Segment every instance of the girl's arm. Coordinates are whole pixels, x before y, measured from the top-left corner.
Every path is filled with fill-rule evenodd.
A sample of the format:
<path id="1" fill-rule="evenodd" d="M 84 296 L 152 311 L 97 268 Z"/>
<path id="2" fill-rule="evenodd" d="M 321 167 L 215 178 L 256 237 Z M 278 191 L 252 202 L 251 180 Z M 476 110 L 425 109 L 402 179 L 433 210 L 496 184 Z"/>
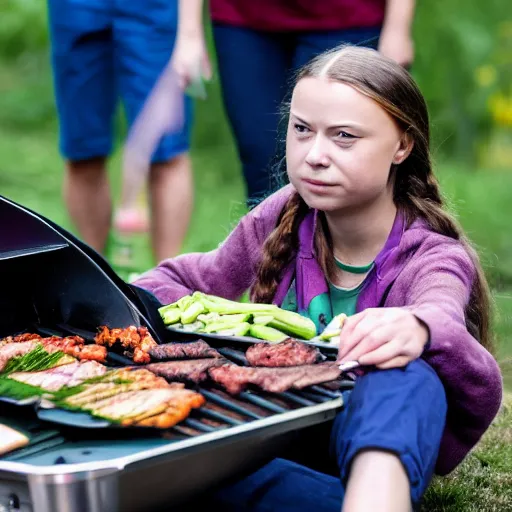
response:
<path id="1" fill-rule="evenodd" d="M 414 57 L 414 49 L 412 37 L 412 25 L 414 17 L 415 0 L 387 0 L 386 5 L 386 12 L 379 41 L 378 49 L 381 53 L 394 60 L 403 66 L 408 67 L 412 64 Z"/>
<path id="2" fill-rule="evenodd" d="M 203 0 L 179 0 L 178 27 L 176 42 L 171 61 L 174 69 L 180 77 L 182 88 L 186 87 L 195 80 L 202 78 L 210 79 L 212 73 L 211 66 L 206 46 L 203 22 Z"/>
<path id="3" fill-rule="evenodd" d="M 421 265 L 411 273 L 414 277 L 408 288 L 407 304 L 410 311 L 429 328 L 430 341 L 423 357 L 433 367 L 445 386 L 449 407 L 446 430 L 441 448 L 444 452 L 451 451 L 451 458 L 443 457 L 443 466 L 436 469 L 441 474 L 449 472 L 479 440 L 499 410 L 502 397 L 502 380 L 500 370 L 494 358 L 467 330 L 465 320 L 465 307 L 469 300 L 474 272 L 471 258 L 462 247 L 453 243 L 451 250 L 447 251 L 446 246 L 431 250 L 421 258 Z"/>
<path id="4" fill-rule="evenodd" d="M 275 226 L 278 216 L 293 190 L 288 185 L 268 198 L 245 216 L 222 244 L 216 249 L 207 253 L 197 253 L 185 254 L 162 262 L 155 268 L 145 273 L 133 284 L 151 292 L 164 304 L 172 303 L 184 296 L 197 291 L 236 300 L 253 284 L 261 257 L 263 243 Z"/>
<path id="5" fill-rule="evenodd" d="M 441 447 L 442 456 L 438 462 L 437 471 L 442 474 L 448 473 L 458 464 L 481 437 L 497 413 L 500 406 L 502 395 L 502 381 L 499 368 L 494 358 L 467 330 L 464 311 L 469 300 L 475 272 L 474 265 L 464 248 L 454 240 L 441 241 L 436 237 L 430 245 L 417 251 L 392 286 L 386 301 L 386 307 L 365 310 L 347 320 L 341 332 L 339 357 L 341 361 L 357 360 L 363 365 L 376 365 L 382 369 L 405 366 L 410 361 L 422 357 L 433 367 L 445 387 L 449 407 L 445 432 Z"/>

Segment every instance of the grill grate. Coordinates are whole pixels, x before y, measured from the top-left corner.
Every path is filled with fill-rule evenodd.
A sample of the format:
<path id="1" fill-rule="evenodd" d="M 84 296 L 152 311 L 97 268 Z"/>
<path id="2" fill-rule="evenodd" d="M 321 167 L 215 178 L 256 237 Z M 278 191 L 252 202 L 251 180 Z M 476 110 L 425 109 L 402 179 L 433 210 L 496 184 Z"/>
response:
<path id="1" fill-rule="evenodd" d="M 215 384 L 202 385 L 194 388 L 206 398 L 206 404 L 198 410 L 194 410 L 186 420 L 164 432 L 158 431 L 157 435 L 168 440 L 180 440 L 222 430 L 300 408 L 317 405 L 340 397 L 342 391 L 352 389 L 354 382 L 348 379 L 340 381 L 338 390 L 333 390 L 321 385 L 315 385 L 302 390 L 291 390 L 277 394 L 268 393 L 260 390 L 251 390 L 245 391 L 236 396 L 231 396 Z M 33 436 L 28 446 L 15 452 L 9 456 L 9 460 L 17 460 L 58 445 L 67 440 L 54 427 L 52 430 L 42 431 L 40 435 Z M 46 336 L 78 335 L 91 343 L 94 339 L 94 333 L 63 324 L 58 324 L 55 329 L 36 325 L 32 327 L 33 331 Z M 212 340 L 207 341 L 226 358 L 239 365 L 248 365 L 244 352 L 230 345 L 228 340 Z M 111 366 L 134 366 L 133 361 L 123 355 L 109 352 L 107 364 Z M 101 438 L 111 429 L 89 432 L 96 439 Z M 139 429 L 140 434 L 154 436 L 156 432 Z M 36 421 L 38 430 L 44 429 L 45 422 Z M 328 352 L 325 357 L 332 360 L 335 356 Z M 225 346 L 220 346 L 222 341 Z"/>

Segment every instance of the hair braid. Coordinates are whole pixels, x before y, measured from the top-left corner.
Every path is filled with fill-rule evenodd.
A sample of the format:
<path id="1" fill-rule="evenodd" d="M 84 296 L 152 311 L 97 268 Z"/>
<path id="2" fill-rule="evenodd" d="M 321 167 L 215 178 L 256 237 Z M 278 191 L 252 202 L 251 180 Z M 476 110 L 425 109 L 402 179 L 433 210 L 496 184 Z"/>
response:
<path id="1" fill-rule="evenodd" d="M 444 209 L 445 205 L 440 192 L 437 180 L 431 173 L 424 182 L 414 175 L 409 175 L 410 187 L 408 193 L 408 201 L 414 210 L 414 217 L 421 217 L 425 219 L 432 230 L 461 242 L 472 260 L 475 267 L 476 273 L 468 303 L 465 310 L 466 324 L 469 332 L 489 351 L 493 352 L 493 342 L 490 332 L 490 320 L 491 296 L 489 287 L 477 253 L 464 233 L 457 220 Z"/>
<path id="2" fill-rule="evenodd" d="M 251 298 L 254 302 L 263 303 L 271 303 L 275 295 L 282 271 L 292 258 L 298 247 L 298 230 L 300 223 L 308 211 L 308 207 L 299 194 L 295 192 L 289 199 L 283 209 L 277 221 L 276 226 L 267 239 L 263 247 L 263 255 L 256 281 L 251 292 Z"/>

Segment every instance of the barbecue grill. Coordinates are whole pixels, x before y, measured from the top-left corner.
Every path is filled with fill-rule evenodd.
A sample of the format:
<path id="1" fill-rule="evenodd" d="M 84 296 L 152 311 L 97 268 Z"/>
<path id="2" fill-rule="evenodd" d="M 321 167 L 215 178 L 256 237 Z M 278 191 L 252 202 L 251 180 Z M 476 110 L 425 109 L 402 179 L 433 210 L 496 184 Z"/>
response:
<path id="1" fill-rule="evenodd" d="M 337 390 L 317 385 L 303 390 L 274 394 L 250 390 L 233 397 L 214 385 L 201 385 L 198 389 L 207 400 L 206 404 L 181 423 L 166 431 L 106 427 L 77 413 L 0 402 L 0 421 L 27 432 L 31 440 L 29 445 L 0 458 L 0 511 L 68 512 L 131 511 L 165 510 L 271 458 L 293 439 L 295 431 L 332 419 L 343 405 L 341 391 L 353 387 L 353 381 L 345 380 Z M 3 314 L 0 320 L 0 337 L 24 331 L 58 335 L 77 334 L 91 340 L 97 326 L 103 324 L 119 327 L 146 326 L 158 342 L 195 340 L 198 335 L 184 334 L 179 338 L 165 329 L 150 296 L 123 282 L 100 256 L 61 228 L 35 213 L 0 197 L 0 265 L 4 286 L 1 302 Z M 238 363 L 244 363 L 243 344 L 227 338 L 207 341 L 224 356 Z M 132 364 L 122 354 L 110 353 L 108 360 L 110 366 Z M 324 354 L 331 359 L 336 356 L 332 349 L 326 348 Z"/>

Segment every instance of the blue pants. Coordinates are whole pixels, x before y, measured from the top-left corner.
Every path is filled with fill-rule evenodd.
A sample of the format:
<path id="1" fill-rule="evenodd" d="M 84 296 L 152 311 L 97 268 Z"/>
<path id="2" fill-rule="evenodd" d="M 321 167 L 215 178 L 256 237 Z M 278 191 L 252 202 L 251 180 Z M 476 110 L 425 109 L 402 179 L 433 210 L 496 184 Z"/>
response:
<path id="1" fill-rule="evenodd" d="M 337 474 L 330 475 L 310 468 L 291 460 L 275 459 L 248 476 L 226 486 L 205 499 L 213 510 L 259 512 L 275 511 L 286 512 L 310 511 L 323 512 L 340 512 L 352 460 L 359 452 L 368 448 L 382 450 L 396 454 L 400 459 L 407 473 L 411 489 L 411 503 L 417 505 L 427 488 L 433 474 L 446 418 L 447 405 L 443 386 L 434 371 L 422 359 L 409 364 L 406 368 L 372 372 L 360 378 L 350 396 L 344 409 L 336 418 L 332 426 L 330 441 L 330 454 L 337 466 Z M 317 461 L 327 457 L 329 440 L 327 436 L 317 436 L 323 429 L 312 429 L 310 433 L 299 437 L 294 445 L 298 460 L 304 459 L 303 452 L 314 447 L 318 449 Z"/>
<path id="2" fill-rule="evenodd" d="M 109 155 L 112 149 L 113 121 L 118 99 L 122 100 L 128 123 L 132 124 L 157 80 L 171 56 L 177 29 L 177 0 L 48 0 L 54 84 L 60 128 L 60 148 L 63 155 L 70 160 L 80 160 Z M 185 108 L 185 122 L 181 131 L 163 137 L 152 158 L 153 162 L 164 162 L 188 150 L 189 144 L 192 101 L 184 96 Z"/>
<path id="3" fill-rule="evenodd" d="M 276 150 L 276 144 L 279 110 L 288 88 L 288 83 L 294 70 L 302 66 L 315 56 L 342 43 L 358 44 L 367 46 L 376 47 L 381 27 L 325 32 L 281 33 L 263 32 L 220 24 L 214 24 L 214 36 L 224 103 L 235 137 L 246 183 L 248 197 L 250 202 L 258 201 L 268 193 L 270 188 L 270 174 L 269 167 Z"/>

